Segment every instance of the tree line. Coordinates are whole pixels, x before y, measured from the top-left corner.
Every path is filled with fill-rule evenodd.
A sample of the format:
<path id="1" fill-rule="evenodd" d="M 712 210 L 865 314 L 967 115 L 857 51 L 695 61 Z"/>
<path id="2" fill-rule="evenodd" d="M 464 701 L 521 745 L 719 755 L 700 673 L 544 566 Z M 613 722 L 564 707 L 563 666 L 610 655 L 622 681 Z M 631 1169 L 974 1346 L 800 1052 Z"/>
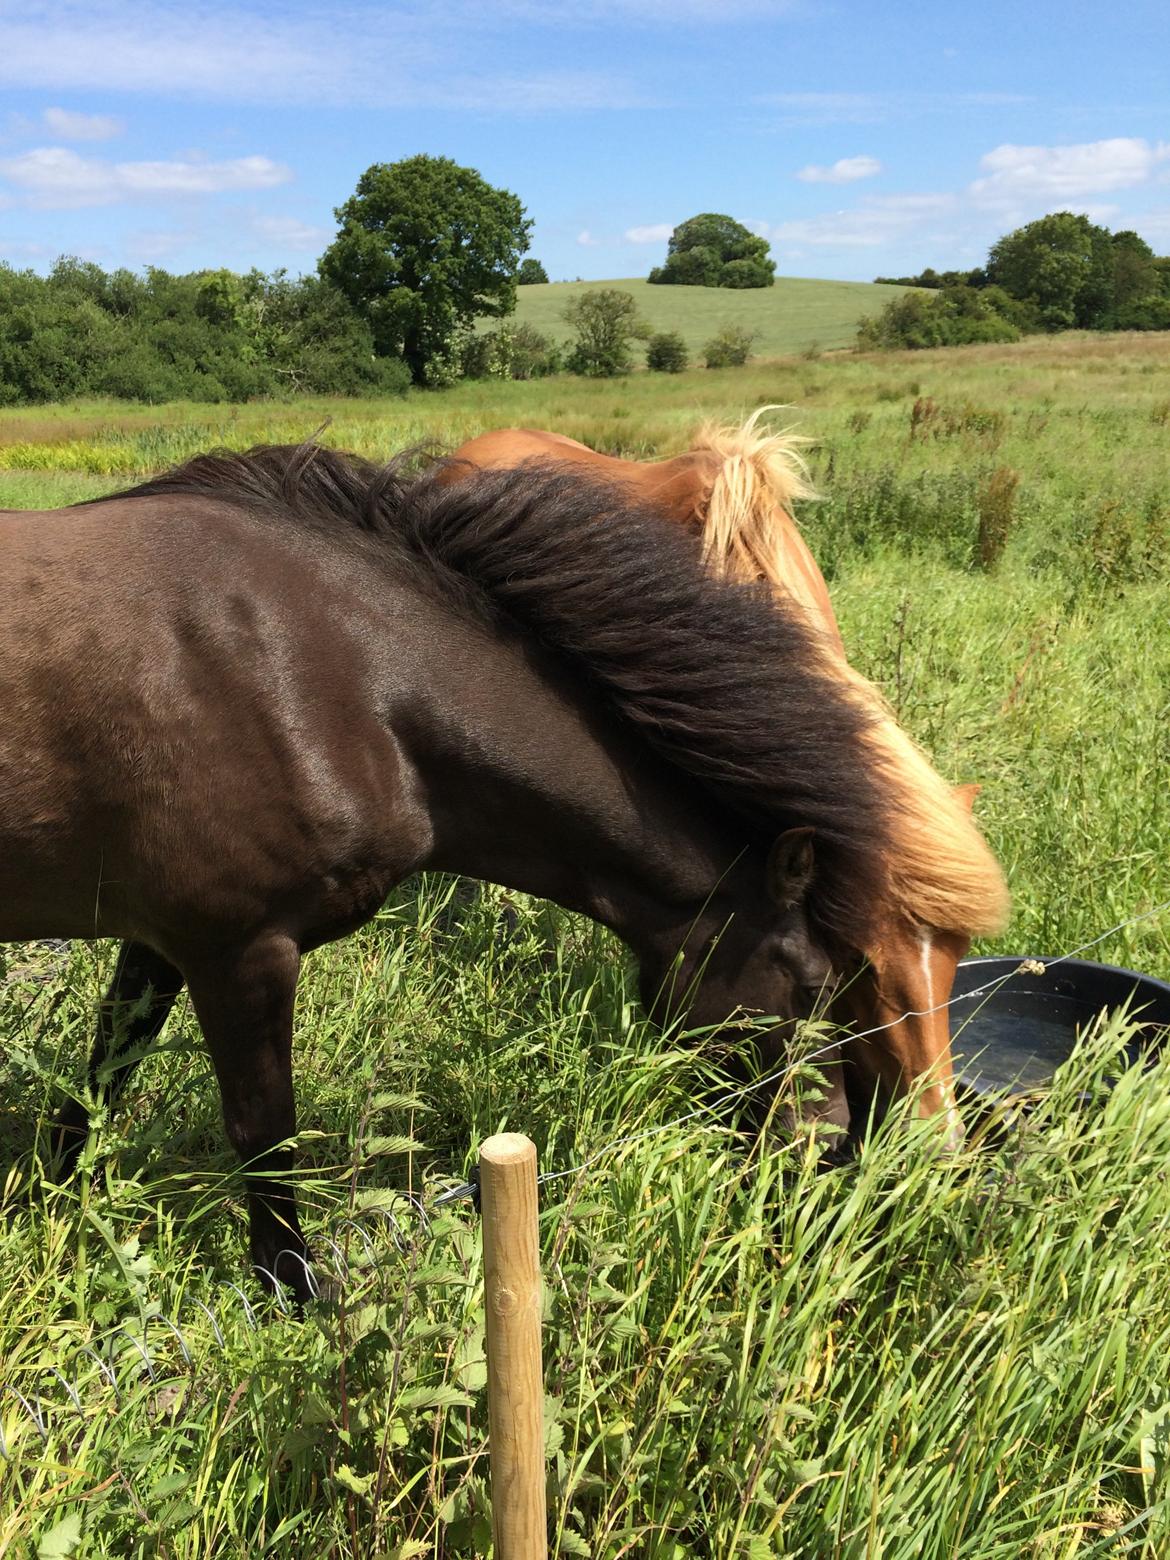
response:
<path id="1" fill-rule="evenodd" d="M 336 288 L 319 277 L 218 270 L 177 276 L 155 267 L 140 275 L 125 269 L 107 273 L 96 264 L 65 257 L 45 276 L 0 265 L 0 404 L 48 402 L 103 395 L 150 402 L 184 399 L 208 402 L 235 401 L 279 393 L 386 394 L 406 391 L 411 376 L 401 358 L 378 356 L 369 324 Z"/>
<path id="2" fill-rule="evenodd" d="M 517 286 L 548 281 L 540 261 L 526 257 L 532 224 L 518 198 L 449 159 L 419 156 L 365 170 L 352 196 L 337 209 L 338 232 L 310 276 L 217 269 L 178 275 L 151 266 L 142 275 L 64 256 L 45 276 L 0 265 L 0 404 L 51 402 L 103 395 L 145 401 L 238 401 L 272 394 L 394 394 L 414 384 L 440 388 L 464 377 L 526 379 L 565 370 L 592 376 L 627 372 L 632 341 L 651 337 L 628 294 L 603 287 L 570 302 L 562 313 L 577 337 L 567 351 L 531 326 L 513 321 Z M 770 284 L 774 269 L 765 243 L 728 217 L 707 213 L 678 226 L 671 239 L 666 264 L 651 280 L 734 287 Z M 750 353 L 751 337 L 728 327 L 703 348 L 709 365 L 743 362 Z M 648 366 L 675 372 L 688 362 L 683 340 L 666 332 L 648 341 Z M 494 331 L 479 328 L 484 318 L 500 321 Z"/>
<path id="3" fill-rule="evenodd" d="M 985 267 L 939 272 L 930 267 L 915 277 L 877 277 L 876 281 L 918 289 L 890 302 L 880 314 L 862 322 L 857 340 L 862 347 L 927 347 L 986 341 L 1013 341 L 1025 334 L 1076 328 L 1094 330 L 1170 330 L 1170 257 L 1159 257 L 1134 230 L 1111 231 L 1080 214 L 1058 211 L 1000 237 L 990 250 Z"/>
<path id="4" fill-rule="evenodd" d="M 98 394 L 140 400 L 236 401 L 278 393 L 394 394 L 416 385 L 442 387 L 464 377 L 532 378 L 561 370 L 595 375 L 626 372 L 633 340 L 646 340 L 649 367 L 675 372 L 688 361 L 684 343 L 671 332 L 651 338 L 628 293 L 596 289 L 563 311 L 577 338 L 567 351 L 532 327 L 513 321 L 517 287 L 548 280 L 540 261 L 527 257 L 532 225 L 518 197 L 447 158 L 419 156 L 366 169 L 352 196 L 337 209 L 338 231 L 310 276 L 217 269 L 176 276 L 161 269 L 105 271 L 91 262 L 62 257 L 46 276 L 0 264 L 0 404 L 59 401 Z M 863 347 L 944 345 L 958 342 L 1011 340 L 1028 331 L 1070 328 L 1170 329 L 1170 265 L 1133 232 L 1111 233 L 1082 216 L 1058 212 L 1007 235 L 993 246 L 985 268 L 890 279 L 913 288 L 860 328 Z M 766 242 L 726 215 L 704 212 L 672 230 L 666 262 L 648 277 L 654 283 L 740 288 L 772 285 L 775 269 Z M 708 366 L 745 362 L 752 339 L 729 325 L 704 346 Z M 479 327 L 484 318 L 501 322 L 490 332 Z"/>

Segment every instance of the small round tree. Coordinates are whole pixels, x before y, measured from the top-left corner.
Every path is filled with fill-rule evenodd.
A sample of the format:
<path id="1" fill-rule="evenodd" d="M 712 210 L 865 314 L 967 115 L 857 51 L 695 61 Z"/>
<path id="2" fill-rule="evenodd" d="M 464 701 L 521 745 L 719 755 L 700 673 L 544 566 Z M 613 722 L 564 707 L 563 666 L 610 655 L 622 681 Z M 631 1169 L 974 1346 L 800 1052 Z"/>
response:
<path id="1" fill-rule="evenodd" d="M 576 341 L 565 364 L 570 371 L 590 377 L 610 377 L 628 372 L 630 365 L 630 343 L 649 335 L 649 330 L 638 317 L 636 301 L 632 295 L 620 289 L 600 288 L 587 291 L 570 300 L 562 311 L 562 316 L 576 331 Z"/>
<path id="2" fill-rule="evenodd" d="M 546 269 L 539 260 L 532 258 L 526 258 L 521 262 L 517 275 L 517 285 L 524 285 L 547 284 L 549 280 Z"/>
<path id="3" fill-rule="evenodd" d="M 648 279 L 651 283 L 746 288 L 771 286 L 774 282 L 775 264 L 768 256 L 768 242 L 728 216 L 715 213 L 703 213 L 675 227 L 668 244 L 668 254 L 665 264 L 652 270 Z"/>

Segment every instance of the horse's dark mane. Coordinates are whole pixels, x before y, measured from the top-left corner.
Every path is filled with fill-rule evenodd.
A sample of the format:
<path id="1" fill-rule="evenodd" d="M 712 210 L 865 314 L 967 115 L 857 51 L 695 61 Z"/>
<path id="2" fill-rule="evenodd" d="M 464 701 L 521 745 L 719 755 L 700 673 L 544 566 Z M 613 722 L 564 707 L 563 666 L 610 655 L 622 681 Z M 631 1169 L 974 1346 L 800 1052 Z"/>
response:
<path id="1" fill-rule="evenodd" d="M 887 862 L 897 803 L 864 737 L 874 717 L 835 679 L 800 608 L 780 601 L 765 587 L 713 579 L 705 570 L 695 538 L 632 500 L 629 493 L 559 464 L 482 472 L 440 464 L 416 476 L 403 458 L 381 467 L 315 444 L 202 455 L 120 497 L 199 495 L 340 533 L 338 523 L 409 556 L 455 606 L 512 620 L 576 666 L 655 751 L 744 818 L 750 836 L 762 840 L 798 823 L 815 827 L 818 869 L 811 908 L 825 931 L 854 948 L 867 946 L 888 887 Z"/>

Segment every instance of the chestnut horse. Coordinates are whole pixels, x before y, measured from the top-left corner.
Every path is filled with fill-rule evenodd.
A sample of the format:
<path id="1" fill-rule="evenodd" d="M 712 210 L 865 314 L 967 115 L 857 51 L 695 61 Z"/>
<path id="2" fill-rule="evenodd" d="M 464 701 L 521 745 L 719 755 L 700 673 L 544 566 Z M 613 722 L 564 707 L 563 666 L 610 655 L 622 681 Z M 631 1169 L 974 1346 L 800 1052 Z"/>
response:
<path id="1" fill-rule="evenodd" d="M 314 1287 L 288 1176 L 295 1123 L 291 1044 L 301 954 L 366 922 L 396 882 L 425 867 L 454 871 L 552 899 L 608 925 L 633 949 L 650 1010 L 716 1029 L 744 1011 L 769 1016 L 749 1039 L 767 1061 L 781 1055 L 793 1020 L 811 1012 L 843 950 L 873 946 L 901 863 L 899 799 L 870 735 L 874 720 L 828 663 L 802 610 L 757 586 L 711 577 L 692 538 L 621 488 L 559 468 L 476 473 L 455 484 L 305 446 L 200 457 L 129 492 L 59 511 L 0 514 L 0 939 L 115 937 L 124 941 L 91 1059 L 91 1091 L 112 1100 L 186 984 L 217 1074 L 228 1137 L 246 1164 L 253 1260 L 262 1277 L 308 1298 Z M 76 1100 L 60 1116 L 57 1149 L 68 1161 L 85 1138 L 87 1110 Z"/>
<path id="2" fill-rule="evenodd" d="M 958 964 L 975 936 L 999 931 L 1007 918 L 1008 899 L 1000 870 L 969 814 L 978 786 L 958 786 L 952 793 L 899 725 L 876 687 L 850 667 L 823 576 L 791 515 L 795 502 L 813 495 L 797 437 L 763 432 L 760 419 L 774 408 L 761 408 L 740 429 L 704 424 L 691 449 L 674 458 L 639 463 L 603 455 L 563 435 L 527 429 L 496 429 L 464 443 L 453 459 L 479 469 L 515 468 L 529 461 L 561 461 L 588 476 L 605 476 L 699 536 L 709 568 L 724 578 L 766 582 L 782 601 L 800 605 L 817 634 L 820 663 L 873 718 L 865 737 L 873 756 L 897 787 L 896 832 L 898 848 L 887 879 L 888 892 L 872 922 L 870 940 L 860 949 L 867 966 L 843 987 L 832 1014 L 867 1036 L 846 1048 L 866 1080 L 876 1079 L 887 1098 L 927 1075 L 920 1097 L 922 1113 L 942 1113 L 951 1139 L 960 1133 L 954 1106 L 947 1003 Z M 842 1100 L 839 1089 L 826 1111 L 841 1124 Z"/>

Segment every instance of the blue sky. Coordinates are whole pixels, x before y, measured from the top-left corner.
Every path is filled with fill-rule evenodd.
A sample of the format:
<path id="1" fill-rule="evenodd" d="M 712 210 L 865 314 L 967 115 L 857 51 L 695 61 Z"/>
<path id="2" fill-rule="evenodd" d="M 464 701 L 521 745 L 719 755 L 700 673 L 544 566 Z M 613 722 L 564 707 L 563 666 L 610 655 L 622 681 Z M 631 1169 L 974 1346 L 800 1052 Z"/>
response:
<path id="1" fill-rule="evenodd" d="M 884 6 L 853 0 L 406 0 L 328 4 L 313 0 L 0 0 L 0 260 L 43 268 L 64 251 L 107 265 L 310 269 L 335 229 L 332 214 L 367 165 L 423 152 L 450 156 L 519 194 L 535 224 L 532 250 L 554 278 L 639 276 L 661 259 L 670 227 L 700 210 L 726 211 L 768 237 L 781 274 L 850 278 L 980 263 L 995 236 L 1052 209 L 1079 209 L 1112 227 L 1136 227 L 1160 253 L 1170 252 L 1170 2 L 1117 0 L 1111 5 L 1017 0 Z"/>

